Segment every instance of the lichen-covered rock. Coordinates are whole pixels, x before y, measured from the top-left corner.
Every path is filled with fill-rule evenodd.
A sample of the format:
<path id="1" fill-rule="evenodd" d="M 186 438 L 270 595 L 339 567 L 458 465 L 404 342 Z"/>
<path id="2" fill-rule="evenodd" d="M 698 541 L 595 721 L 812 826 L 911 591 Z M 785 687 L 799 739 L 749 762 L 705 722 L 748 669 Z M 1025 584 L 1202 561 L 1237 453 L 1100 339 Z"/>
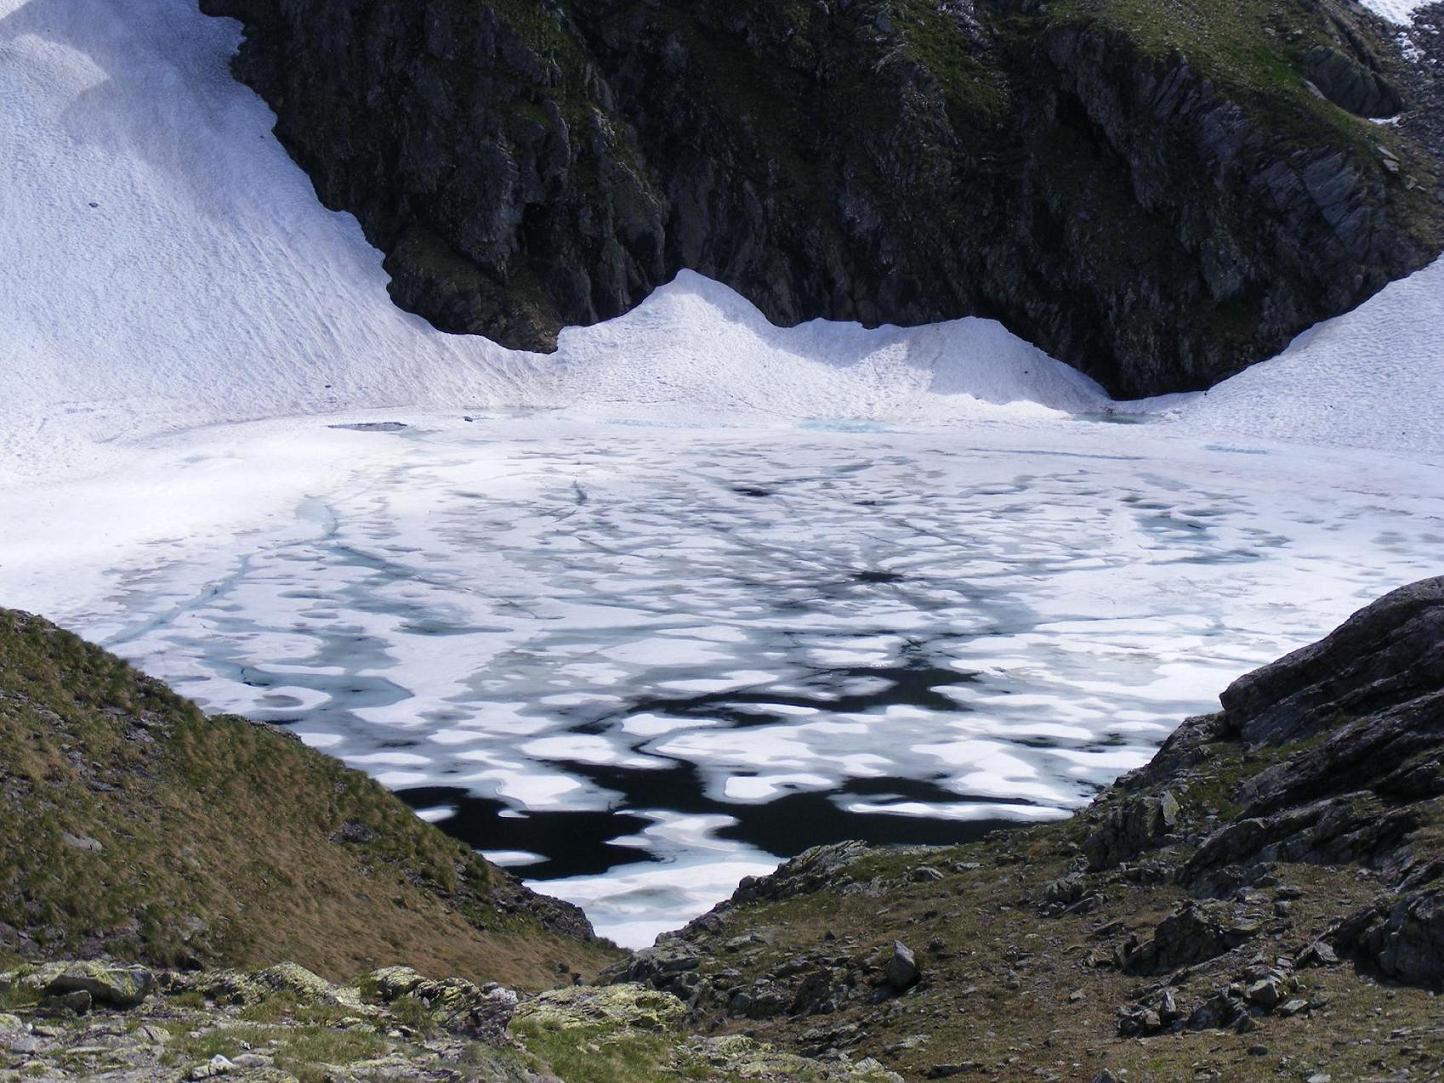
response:
<path id="1" fill-rule="evenodd" d="M 176 975 L 171 978 L 171 985 L 174 990 L 194 992 L 218 1004 L 244 1007 L 258 1003 L 268 996 L 272 990 L 252 974 L 236 970 L 205 971 L 192 975 Z"/>
<path id="2" fill-rule="evenodd" d="M 698 968 L 702 958 L 695 946 L 676 936 L 662 936 L 653 947 L 637 951 L 621 963 L 602 974 L 601 981 L 648 984 L 660 990 L 672 992 L 682 997 L 687 991 L 686 977 Z"/>
<path id="3" fill-rule="evenodd" d="M 875 1059 L 867 1057 L 854 1061 L 845 1057 L 836 1060 L 820 1061 L 775 1049 L 772 1045 L 739 1035 L 693 1039 L 684 1047 L 687 1055 L 705 1062 L 715 1073 L 715 1078 L 767 1081 L 813 1080 L 817 1083 L 902 1083 L 902 1077 L 888 1070 Z"/>
<path id="4" fill-rule="evenodd" d="M 403 966 L 390 966 L 377 969 L 360 979 L 359 985 L 362 989 L 373 993 L 381 1001 L 389 1003 L 411 993 L 427 979 L 411 967 Z"/>
<path id="5" fill-rule="evenodd" d="M 568 1029 L 596 1025 L 650 1031 L 666 1031 L 678 1026 L 686 1017 L 686 1007 L 677 997 L 636 984 L 618 984 L 602 987 L 576 987 L 545 992 L 520 1004 L 516 1010 L 512 1025 L 559 1029 Z"/>
<path id="6" fill-rule="evenodd" d="M 300 1002 L 338 1004 L 341 999 L 335 986 L 311 971 L 292 962 L 284 962 L 257 972 L 254 980 L 273 990 L 294 995 Z"/>
<path id="7" fill-rule="evenodd" d="M 438 1025 L 451 1032 L 489 1040 L 499 1040 L 505 1031 L 520 1000 L 514 991 L 495 984 L 482 987 L 462 978 L 428 979 L 407 967 L 389 967 L 374 972 L 361 980 L 360 987 L 372 991 L 383 1003 L 394 1003 L 404 997 L 413 998 L 433 1015 Z"/>
<path id="8" fill-rule="evenodd" d="M 51 962 L 37 967 L 25 968 L 0 977 L 0 987 L 9 986 L 32 990 L 41 996 L 58 997 L 79 993 L 87 995 L 91 1003 L 123 1009 L 134 1008 L 156 989 L 156 978 L 151 970 L 138 966 L 121 965 L 96 961 Z"/>

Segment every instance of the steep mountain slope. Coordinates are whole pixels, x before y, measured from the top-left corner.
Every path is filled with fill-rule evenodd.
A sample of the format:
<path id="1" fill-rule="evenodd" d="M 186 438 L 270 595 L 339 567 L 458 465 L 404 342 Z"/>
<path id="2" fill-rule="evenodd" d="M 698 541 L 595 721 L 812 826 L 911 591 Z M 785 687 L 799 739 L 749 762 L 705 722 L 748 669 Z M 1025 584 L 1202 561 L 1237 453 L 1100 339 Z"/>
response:
<path id="1" fill-rule="evenodd" d="M 368 967 L 404 961 L 429 969 L 539 989 L 574 971 L 586 973 L 615 955 L 613 946 L 594 939 L 584 916 L 574 907 L 538 895 L 416 817 L 383 787 L 281 732 L 236 718 L 204 716 L 195 706 L 115 658 L 36 617 L 0 610 L 0 956 L 102 955 L 161 964 L 268 965 L 290 959 L 330 976 L 349 978 Z"/>
<path id="2" fill-rule="evenodd" d="M 394 299 L 448 330 L 482 333 L 509 345 L 548 350 L 562 325 L 592 323 L 624 312 L 684 267 L 731 284 L 780 324 L 814 317 L 914 324 L 966 314 L 990 316 L 1124 396 L 1204 387 L 1276 351 L 1306 326 L 1347 309 L 1439 252 L 1438 163 L 1403 133 L 1370 123 L 1408 107 L 1389 72 L 1398 61 L 1385 29 L 1359 8 L 1322 0 L 1286 4 L 1077 0 L 1059 4 L 893 0 L 830 4 L 589 1 L 521 3 L 202 0 L 206 11 L 244 19 L 248 34 L 235 68 L 278 112 L 277 134 L 309 172 L 326 204 L 351 210 L 386 256 Z"/>

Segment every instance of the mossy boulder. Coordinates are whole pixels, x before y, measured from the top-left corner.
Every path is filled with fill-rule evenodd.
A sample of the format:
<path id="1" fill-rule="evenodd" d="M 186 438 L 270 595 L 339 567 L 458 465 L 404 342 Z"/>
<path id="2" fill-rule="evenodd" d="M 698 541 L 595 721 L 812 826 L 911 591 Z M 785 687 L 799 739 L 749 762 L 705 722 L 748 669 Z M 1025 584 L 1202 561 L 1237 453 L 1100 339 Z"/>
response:
<path id="1" fill-rule="evenodd" d="M 597 1026 L 656 1032 L 672 1029 L 685 1020 L 687 1008 L 677 997 L 637 984 L 629 983 L 599 987 L 576 987 L 545 992 L 519 1007 L 515 1017 L 515 1024 L 522 1027 L 563 1030 Z"/>
<path id="2" fill-rule="evenodd" d="M 75 993 L 87 994 L 91 1003 L 125 1009 L 137 1006 L 157 988 L 154 972 L 143 967 L 120 965 L 97 961 L 67 961 L 47 963 L 37 967 L 20 969 L 0 976 L 0 987 L 29 991 L 41 997 L 63 997 Z"/>

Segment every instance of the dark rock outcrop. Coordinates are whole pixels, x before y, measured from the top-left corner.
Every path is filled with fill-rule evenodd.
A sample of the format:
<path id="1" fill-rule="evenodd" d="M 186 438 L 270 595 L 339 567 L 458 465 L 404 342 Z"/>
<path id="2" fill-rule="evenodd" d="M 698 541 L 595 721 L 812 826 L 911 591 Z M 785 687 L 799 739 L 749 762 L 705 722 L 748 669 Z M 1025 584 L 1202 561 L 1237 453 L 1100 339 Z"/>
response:
<path id="1" fill-rule="evenodd" d="M 351 210 L 385 255 L 395 301 L 449 331 L 484 333 L 508 345 L 549 350 L 562 327 L 622 314 L 684 267 L 733 285 L 781 325 L 816 317 L 911 324 L 971 314 L 990 316 L 1125 396 L 1206 386 L 1281 348 L 1297 331 L 1349 308 L 1434 255 L 1441 245 L 1440 208 L 1406 138 L 1381 158 L 1374 131 L 1308 92 L 1306 77 L 1343 110 L 1371 115 L 1404 107 L 1378 60 L 1392 48 L 1359 9 L 1322 0 L 1254 22 L 1233 4 L 1200 21 L 1164 12 L 1141 28 L 1118 3 L 1057 15 L 1024 0 L 856 0 L 814 5 L 686 0 L 491 0 L 200 0 L 204 11 L 243 19 L 247 34 L 235 70 L 276 109 L 277 132 L 329 206 Z"/>
<path id="2" fill-rule="evenodd" d="M 1444 577 L 1404 586 L 1357 613 L 1326 638 L 1237 680 L 1221 697 L 1225 712 L 1211 719 L 1191 720 L 1164 748 L 1152 765 L 1121 781 L 1118 793 L 1094 811 L 1096 847 L 1120 850 L 1128 811 L 1160 798 L 1158 787 L 1200 777 L 1200 765 L 1223 750 L 1243 748 L 1245 758 L 1258 757 L 1224 792 L 1238 810 L 1207 833 L 1176 871 L 1178 881 L 1201 895 L 1227 893 L 1275 861 L 1354 866 L 1377 873 L 1385 892 L 1375 904 L 1340 921 L 1333 934 L 1334 945 L 1367 967 L 1404 982 L 1444 985 L 1444 910 L 1438 888 L 1444 862 L 1432 843 L 1444 816 Z M 1184 960 L 1187 952 L 1157 959 L 1160 969 Z M 1140 950 L 1132 964 L 1146 970 L 1151 962 Z"/>
<path id="3" fill-rule="evenodd" d="M 1133 972 L 1146 974 L 1167 972 L 1177 967 L 1211 959 L 1243 944 L 1258 932 L 1258 923 L 1237 916 L 1226 904 L 1211 901 L 1199 904 L 1187 904 L 1158 924 L 1153 936 L 1128 954 L 1124 967 Z"/>
<path id="4" fill-rule="evenodd" d="M 1399 113 L 1403 104 L 1395 89 L 1375 72 L 1335 48 L 1321 45 L 1313 48 L 1304 57 L 1305 69 L 1311 82 L 1328 100 L 1355 115 L 1372 118 L 1387 118 Z"/>

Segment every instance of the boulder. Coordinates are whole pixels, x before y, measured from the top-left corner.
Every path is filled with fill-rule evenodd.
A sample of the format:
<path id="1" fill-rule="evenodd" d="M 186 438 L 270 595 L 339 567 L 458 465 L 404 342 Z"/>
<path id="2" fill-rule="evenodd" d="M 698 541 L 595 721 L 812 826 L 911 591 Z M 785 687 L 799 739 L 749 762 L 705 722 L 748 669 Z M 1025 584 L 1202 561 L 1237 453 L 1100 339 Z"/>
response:
<path id="1" fill-rule="evenodd" d="M 1159 795 L 1123 799 L 1104 807 L 1098 818 L 1100 822 L 1084 840 L 1083 850 L 1091 869 L 1096 871 L 1112 867 L 1157 846 L 1177 827 L 1180 807 L 1172 792 L 1165 791 Z"/>
<path id="2" fill-rule="evenodd" d="M 323 1003 L 334 1004 L 339 1002 L 336 987 L 313 972 L 292 962 L 284 962 L 255 973 L 255 980 L 273 990 L 294 995 L 301 1003 Z"/>
<path id="3" fill-rule="evenodd" d="M 892 954 L 886 965 L 885 973 L 888 984 L 896 991 L 901 992 L 910 988 L 921 979 L 921 972 L 918 966 L 913 952 L 902 941 L 894 941 Z"/>
<path id="4" fill-rule="evenodd" d="M 562 1030 L 603 1026 L 648 1031 L 668 1031 L 681 1024 L 687 1014 L 685 1005 L 676 997 L 634 983 L 595 987 L 574 987 L 546 992 L 517 1005 L 512 1025 Z"/>
<path id="5" fill-rule="evenodd" d="M 1230 907 L 1217 901 L 1198 903 L 1188 902 L 1158 924 L 1152 937 L 1127 954 L 1124 968 L 1135 973 L 1158 973 L 1213 958 L 1239 946 L 1257 933 L 1259 927 L 1254 922 L 1236 917 Z"/>
<path id="6" fill-rule="evenodd" d="M 1391 708 L 1444 687 L 1444 576 L 1401 587 L 1356 613 L 1328 637 L 1235 680 L 1220 697 L 1231 731 L 1246 742 L 1276 744 L 1310 737 L 1346 719 Z"/>
<path id="7" fill-rule="evenodd" d="M 1387 977 L 1408 983 L 1435 986 L 1444 985 L 1444 891 L 1435 889 L 1411 894 L 1371 914 L 1366 924 L 1355 932 L 1350 928 L 1339 939 L 1346 939 L 1349 954 L 1368 968 Z"/>
<path id="8" fill-rule="evenodd" d="M 87 994 L 93 1004 L 123 1009 L 134 1008 L 157 988 L 154 973 L 144 967 L 92 961 L 50 963 L 12 975 L 10 984 L 30 989 L 45 997 L 59 997 L 78 992 Z"/>

